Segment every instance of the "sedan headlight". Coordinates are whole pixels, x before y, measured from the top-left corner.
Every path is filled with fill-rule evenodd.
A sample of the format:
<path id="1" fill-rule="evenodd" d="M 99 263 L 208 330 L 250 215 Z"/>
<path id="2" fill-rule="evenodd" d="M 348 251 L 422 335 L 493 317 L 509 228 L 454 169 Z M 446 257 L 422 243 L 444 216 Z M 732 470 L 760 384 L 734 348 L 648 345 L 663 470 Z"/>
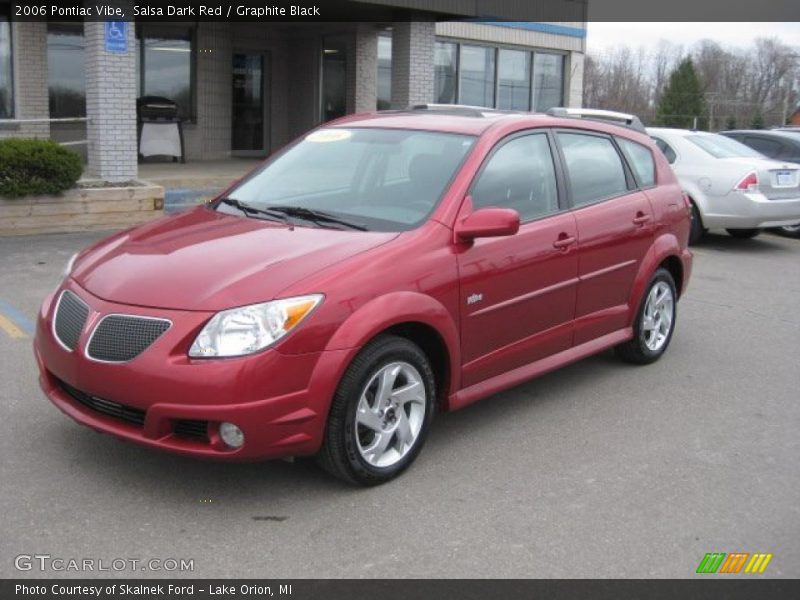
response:
<path id="1" fill-rule="evenodd" d="M 277 300 L 223 311 L 216 314 L 204 327 L 191 346 L 188 356 L 196 358 L 229 357 L 248 355 L 263 349 L 274 343 L 295 328 L 323 299 L 322 295 L 317 294 Z"/>

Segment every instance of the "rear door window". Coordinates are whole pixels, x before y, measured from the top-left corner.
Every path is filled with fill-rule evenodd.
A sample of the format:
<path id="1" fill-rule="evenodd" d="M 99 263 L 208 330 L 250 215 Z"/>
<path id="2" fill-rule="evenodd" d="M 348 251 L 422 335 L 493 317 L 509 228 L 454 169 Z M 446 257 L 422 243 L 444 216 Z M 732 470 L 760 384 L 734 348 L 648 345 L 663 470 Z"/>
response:
<path id="1" fill-rule="evenodd" d="M 557 136 L 566 162 L 567 174 L 571 189 L 573 203 L 576 207 L 585 205 L 624 194 L 628 192 L 627 178 L 622 160 L 610 138 L 596 135 L 558 131 Z"/>

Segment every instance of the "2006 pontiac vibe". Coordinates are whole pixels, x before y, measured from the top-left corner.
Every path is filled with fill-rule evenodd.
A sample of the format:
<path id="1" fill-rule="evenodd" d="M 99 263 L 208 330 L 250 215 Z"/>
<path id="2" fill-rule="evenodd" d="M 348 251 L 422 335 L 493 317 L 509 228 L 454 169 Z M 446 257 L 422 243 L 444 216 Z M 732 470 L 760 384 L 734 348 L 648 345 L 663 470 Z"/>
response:
<path id="1" fill-rule="evenodd" d="M 64 281 L 41 306 L 34 345 L 42 389 L 56 406 L 81 424 L 143 445 L 188 455 L 235 461 L 315 454 L 323 467 L 343 480 L 366 485 L 387 481 L 402 472 L 419 455 L 436 411 L 454 409 L 612 346 L 623 359 L 640 364 L 655 362 L 668 348 L 676 323 L 676 304 L 691 275 L 688 204 L 663 155 L 643 132 L 597 120 L 535 114 L 507 114 L 464 107 L 419 107 L 407 110 L 351 116 L 322 126 L 277 154 L 210 204 L 111 236 L 80 252 L 69 264 Z"/>

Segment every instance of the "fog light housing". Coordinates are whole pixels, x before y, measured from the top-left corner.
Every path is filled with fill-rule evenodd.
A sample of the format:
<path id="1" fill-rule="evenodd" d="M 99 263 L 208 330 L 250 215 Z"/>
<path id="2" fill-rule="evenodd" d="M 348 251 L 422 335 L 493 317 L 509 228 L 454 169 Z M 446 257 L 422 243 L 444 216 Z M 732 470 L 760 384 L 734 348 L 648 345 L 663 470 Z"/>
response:
<path id="1" fill-rule="evenodd" d="M 234 424 L 229 422 L 222 422 L 219 427 L 219 434 L 224 443 L 231 448 L 237 449 L 244 445 L 244 434 L 240 428 Z"/>

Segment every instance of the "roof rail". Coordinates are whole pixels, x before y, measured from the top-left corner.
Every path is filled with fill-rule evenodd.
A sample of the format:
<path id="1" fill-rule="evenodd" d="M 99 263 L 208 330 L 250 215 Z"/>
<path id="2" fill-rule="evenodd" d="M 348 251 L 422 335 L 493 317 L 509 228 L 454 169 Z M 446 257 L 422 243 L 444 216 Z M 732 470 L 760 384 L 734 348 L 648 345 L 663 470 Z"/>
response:
<path id="1" fill-rule="evenodd" d="M 582 118 L 601 121 L 623 126 L 646 134 L 646 130 L 640 119 L 635 115 L 619 112 L 599 109 L 555 107 L 546 111 L 546 115 L 565 118 Z"/>
<path id="2" fill-rule="evenodd" d="M 411 105 L 408 109 L 410 111 L 426 111 L 477 117 L 484 117 L 488 114 L 496 113 L 496 110 L 489 108 L 469 105 L 428 103 L 424 104 Z"/>

